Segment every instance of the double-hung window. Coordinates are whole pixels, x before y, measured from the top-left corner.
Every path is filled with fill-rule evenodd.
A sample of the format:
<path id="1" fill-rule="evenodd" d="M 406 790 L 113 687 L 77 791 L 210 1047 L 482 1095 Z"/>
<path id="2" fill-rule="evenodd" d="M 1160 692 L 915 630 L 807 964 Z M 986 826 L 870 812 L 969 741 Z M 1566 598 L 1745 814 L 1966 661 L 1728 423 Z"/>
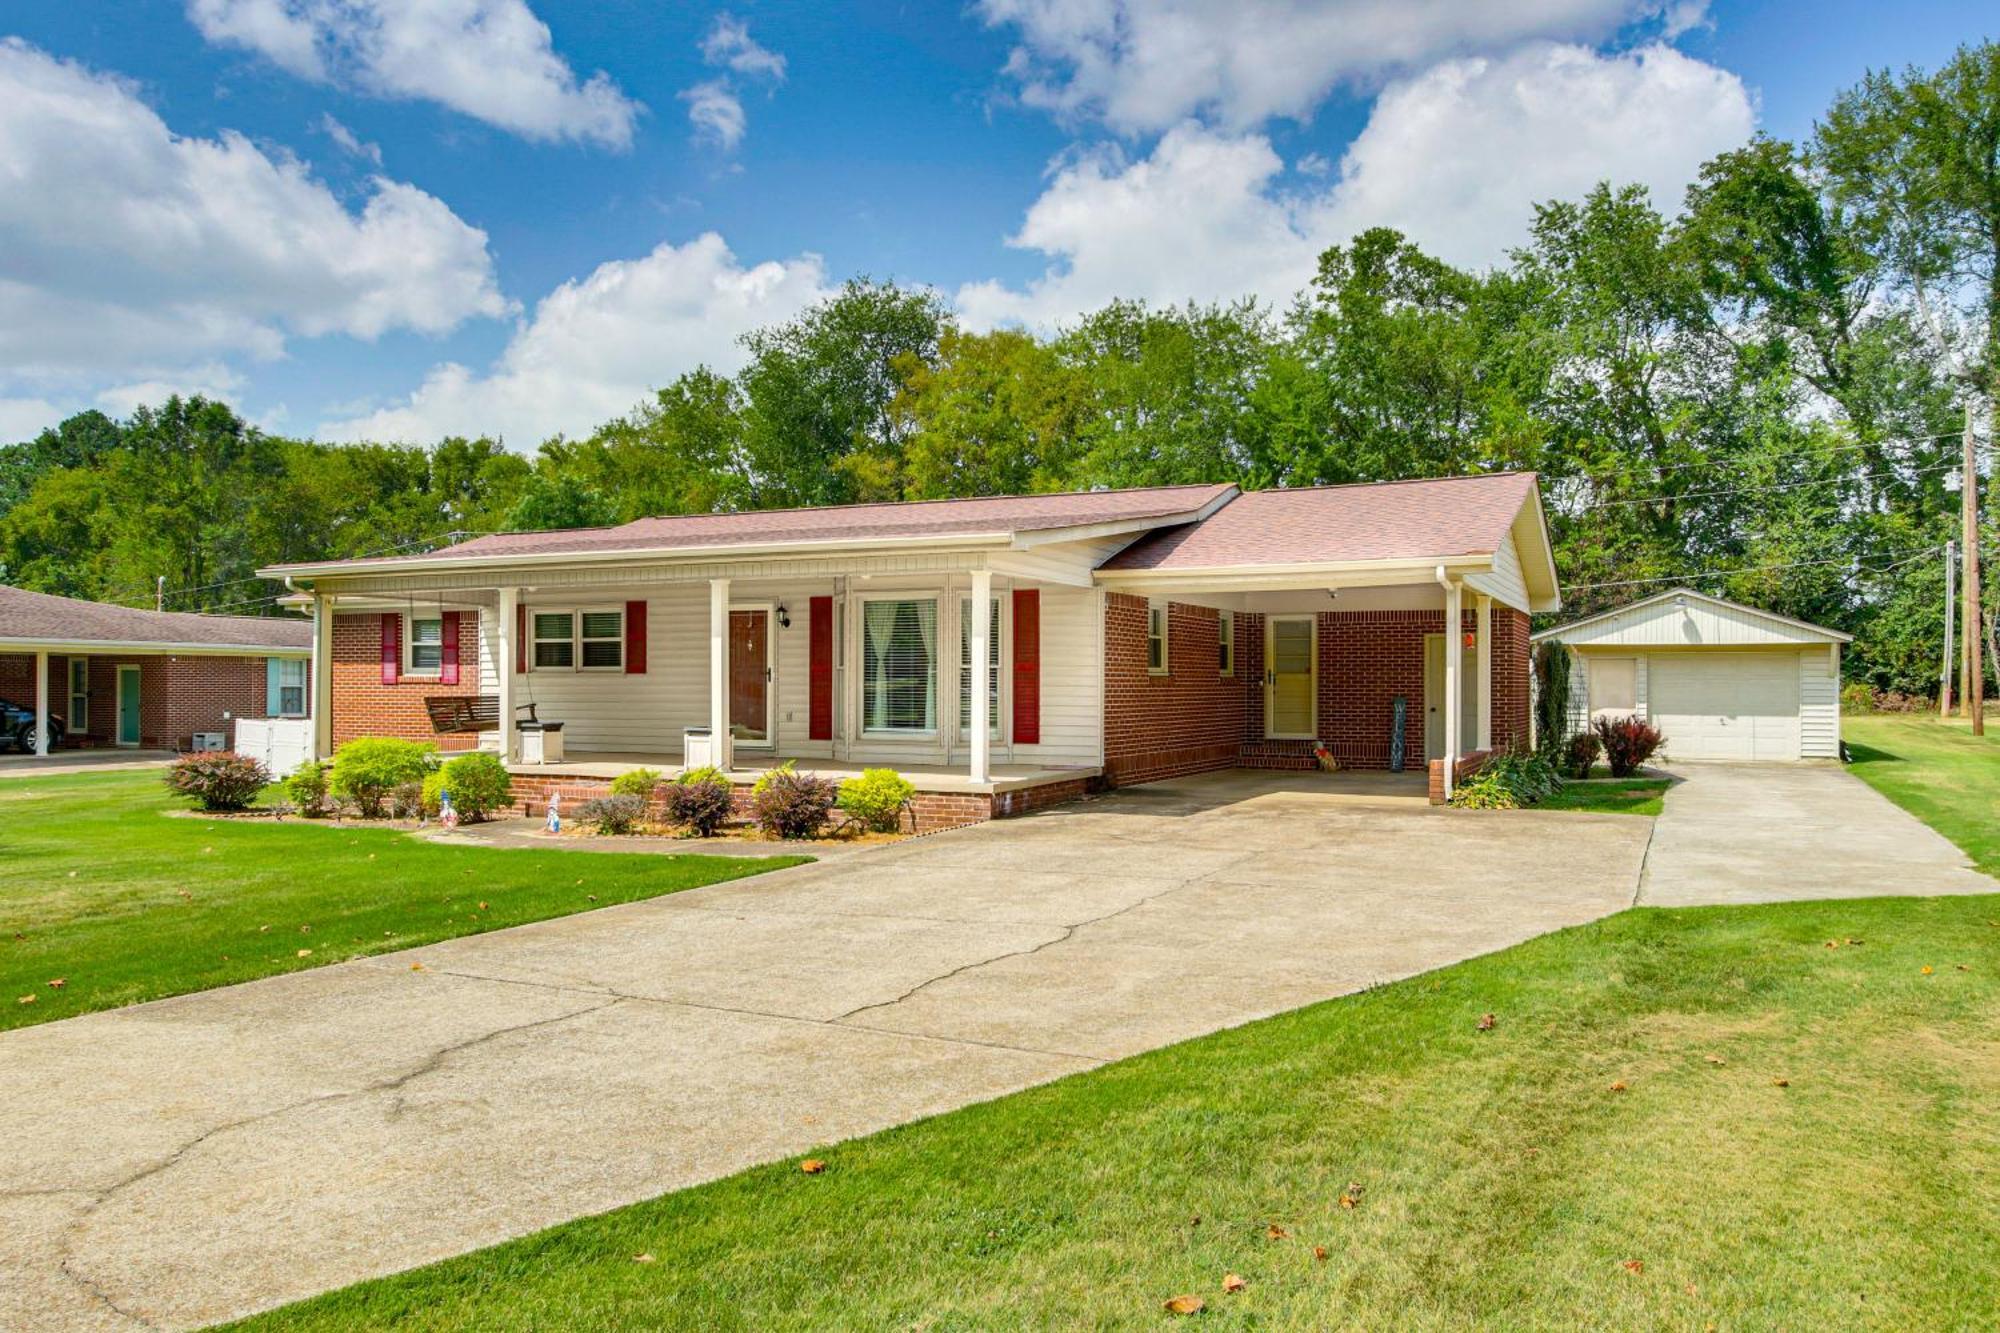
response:
<path id="1" fill-rule="evenodd" d="M 1218 672 L 1221 677 L 1233 677 L 1235 662 L 1235 618 L 1233 612 L 1221 611 L 1218 620 Z"/>
<path id="2" fill-rule="evenodd" d="M 960 601 L 959 724 L 961 734 L 969 734 L 971 727 L 971 702 L 974 695 L 972 671 L 972 637 L 973 603 L 968 597 Z M 997 734 L 1000 727 L 1000 684 L 1001 612 L 999 598 L 994 598 L 991 604 L 989 625 L 988 718 L 989 730 Z"/>
<path id="3" fill-rule="evenodd" d="M 1168 673 L 1168 604 L 1164 602 L 1150 602 L 1147 611 L 1147 669 L 1150 674 L 1163 675 Z"/>
<path id="4" fill-rule="evenodd" d="M 70 656 L 67 660 L 68 686 L 68 709 L 66 721 L 69 732 L 75 735 L 88 735 L 88 658 Z"/>
<path id="5" fill-rule="evenodd" d="M 605 608 L 557 611 L 536 611 L 531 615 L 532 665 L 535 670 L 588 670 L 619 671 L 624 666 L 624 626 L 622 609 Z"/>
<path id="6" fill-rule="evenodd" d="M 442 669 L 443 622 L 440 616 L 423 617 L 409 616 L 407 624 L 405 671 L 408 675 L 437 675 Z"/>
<path id="7" fill-rule="evenodd" d="M 278 663 L 279 705 L 280 717 L 304 717 L 306 710 L 306 696 L 307 662 L 302 659 L 280 659 Z"/>
<path id="8" fill-rule="evenodd" d="M 862 729 L 868 733 L 917 735 L 934 734 L 937 729 L 937 603 L 935 599 L 884 599 L 866 599 L 862 605 Z"/>

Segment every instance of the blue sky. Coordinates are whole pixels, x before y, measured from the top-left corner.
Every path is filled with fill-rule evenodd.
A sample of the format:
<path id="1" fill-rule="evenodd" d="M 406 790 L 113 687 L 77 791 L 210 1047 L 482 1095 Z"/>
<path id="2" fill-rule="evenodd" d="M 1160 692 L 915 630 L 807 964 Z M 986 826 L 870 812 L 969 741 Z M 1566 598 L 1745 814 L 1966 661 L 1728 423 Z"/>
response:
<path id="1" fill-rule="evenodd" d="M 1375 222 L 1402 227 L 1450 259 L 1485 264 L 1518 239 L 1532 202 L 1611 176 L 1674 198 L 1700 160 L 1756 131 L 1798 137 L 1835 92 L 1872 66 L 1941 63 L 1958 43 L 1991 37 L 1994 21 L 1969 4 L 1701 4 L 1699 0 L 1526 0 L 1433 5 L 1418 19 L 1393 0 L 974 0 L 966 5 L 493 0 L 70 0 L 9 5 L 0 31 L 0 225 L 0 439 L 17 438 L 86 405 L 121 412 L 175 388 L 219 393 L 270 428 L 333 439 L 494 433 L 525 449 L 556 430 L 579 434 L 700 361 L 733 369 L 742 330 L 785 317 L 857 273 L 935 286 L 971 324 L 1055 325 L 1118 294 L 1162 302 L 1253 294 L 1279 303 L 1303 280 L 1318 249 Z"/>

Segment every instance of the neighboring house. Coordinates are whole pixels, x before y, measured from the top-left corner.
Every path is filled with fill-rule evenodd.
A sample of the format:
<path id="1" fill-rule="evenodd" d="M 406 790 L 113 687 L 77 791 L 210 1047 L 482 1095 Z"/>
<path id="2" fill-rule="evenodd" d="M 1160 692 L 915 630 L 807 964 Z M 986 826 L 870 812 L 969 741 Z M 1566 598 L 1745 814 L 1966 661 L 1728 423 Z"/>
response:
<path id="1" fill-rule="evenodd" d="M 890 764 L 916 781 L 932 821 L 1011 813 L 1086 790 L 1241 765 L 1312 768 L 1316 740 L 1347 767 L 1389 768 L 1399 698 L 1408 768 L 1527 737 L 1529 613 L 1557 608 L 1559 594 L 1534 475 L 1501 475 L 1252 493 L 1209 485 L 641 519 L 615 528 L 483 536 L 430 554 L 276 567 L 317 617 L 320 753 L 361 735 L 398 735 L 503 749 L 525 796 L 643 764 L 678 766 L 690 728 L 719 737 L 717 760 L 738 775 L 786 757 L 830 771 Z M 561 765 L 522 766 L 514 718 L 527 705 L 564 728 Z M 477 700 L 493 731 L 434 730 L 441 699 Z"/>
<path id="2" fill-rule="evenodd" d="M 1839 655 L 1850 635 L 1680 587 L 1535 636 L 1537 641 L 1560 640 L 1572 653 L 1571 726 L 1579 730 L 1603 716 L 1636 715 L 1649 720 L 1664 735 L 1663 757 L 1675 760 L 1792 761 L 1840 756 Z"/>
<path id="3" fill-rule="evenodd" d="M 219 737 L 224 748 L 234 745 L 236 718 L 306 716 L 311 696 L 308 680 L 311 626 L 299 620 L 148 611 L 0 587 L 0 697 L 20 710 L 20 725 L 0 738 L 0 747 L 37 748 L 36 717 L 44 718 L 47 744 L 188 749 L 201 737 Z"/>

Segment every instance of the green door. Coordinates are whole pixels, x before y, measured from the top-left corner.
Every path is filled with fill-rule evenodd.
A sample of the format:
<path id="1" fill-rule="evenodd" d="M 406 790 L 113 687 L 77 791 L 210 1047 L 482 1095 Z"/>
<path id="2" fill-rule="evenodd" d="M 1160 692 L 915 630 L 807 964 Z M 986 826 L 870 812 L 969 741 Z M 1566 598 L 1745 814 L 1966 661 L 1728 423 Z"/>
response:
<path id="1" fill-rule="evenodd" d="M 138 746 L 141 742 L 141 669 L 137 666 L 120 666 L 117 671 L 117 743 L 126 746 Z"/>

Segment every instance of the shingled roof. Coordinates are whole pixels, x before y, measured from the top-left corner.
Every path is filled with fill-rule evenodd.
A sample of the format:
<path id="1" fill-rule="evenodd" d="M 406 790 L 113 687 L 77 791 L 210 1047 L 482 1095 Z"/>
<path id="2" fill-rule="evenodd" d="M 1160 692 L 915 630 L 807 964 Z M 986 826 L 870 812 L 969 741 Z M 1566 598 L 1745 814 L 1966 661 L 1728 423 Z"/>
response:
<path id="1" fill-rule="evenodd" d="M 1227 483 L 1049 494 L 885 503 L 644 518 L 613 527 L 486 535 L 423 554 L 351 562 L 332 562 L 273 567 L 271 574 L 329 569 L 348 563 L 374 568 L 487 558 L 633 554 L 740 545 L 762 546 L 1033 533 L 1098 525 L 1191 518 L 1236 489 Z"/>
<path id="2" fill-rule="evenodd" d="M 85 644 L 124 647 L 160 646 L 211 649 L 240 647 L 250 651 L 302 651 L 310 648 L 311 624 L 298 619 L 212 615 L 144 610 L 46 594 L 0 585 L 0 648 L 12 644 Z"/>
<path id="3" fill-rule="evenodd" d="M 1244 493 L 1202 522 L 1157 529 L 1134 542 L 1101 566 L 1108 571 L 1195 571 L 1278 565 L 1307 565 L 1493 554 L 1504 544 L 1514 520 L 1537 490 L 1536 474 L 1524 472 L 1338 486 L 1263 490 Z"/>

